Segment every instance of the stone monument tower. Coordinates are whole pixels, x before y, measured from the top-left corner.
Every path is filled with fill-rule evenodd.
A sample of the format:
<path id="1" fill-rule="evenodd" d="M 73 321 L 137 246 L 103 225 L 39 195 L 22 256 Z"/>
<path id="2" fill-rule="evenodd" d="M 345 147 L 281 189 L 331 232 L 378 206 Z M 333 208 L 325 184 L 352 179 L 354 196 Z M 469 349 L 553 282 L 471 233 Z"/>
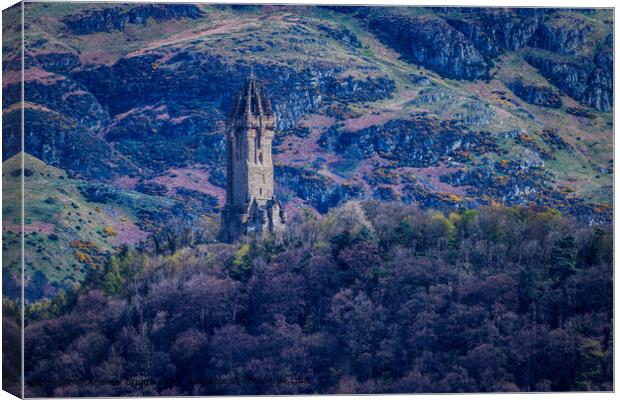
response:
<path id="1" fill-rule="evenodd" d="M 267 232 L 276 235 L 282 232 L 287 218 L 285 210 L 275 196 L 274 189 L 274 176 L 272 158 L 272 143 L 276 122 L 275 116 L 268 98 L 255 78 L 252 70 L 234 103 L 227 131 L 226 204 L 222 212 L 222 223 L 219 239 L 230 243 L 244 235 L 259 235 Z"/>

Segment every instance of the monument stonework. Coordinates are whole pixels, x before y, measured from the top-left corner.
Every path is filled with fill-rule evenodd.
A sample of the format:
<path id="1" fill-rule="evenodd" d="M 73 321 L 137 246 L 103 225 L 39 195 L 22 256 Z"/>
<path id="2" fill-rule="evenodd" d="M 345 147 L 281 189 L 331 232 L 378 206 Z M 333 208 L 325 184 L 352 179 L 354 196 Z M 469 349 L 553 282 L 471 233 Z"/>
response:
<path id="1" fill-rule="evenodd" d="M 267 95 L 255 78 L 251 71 L 234 104 L 227 131 L 226 203 L 222 213 L 222 222 L 220 234 L 220 241 L 233 242 L 244 235 L 258 235 L 267 233 L 278 236 L 283 230 L 288 216 L 279 200 L 275 197 L 272 155 L 272 142 L 275 132 L 276 118 Z"/>

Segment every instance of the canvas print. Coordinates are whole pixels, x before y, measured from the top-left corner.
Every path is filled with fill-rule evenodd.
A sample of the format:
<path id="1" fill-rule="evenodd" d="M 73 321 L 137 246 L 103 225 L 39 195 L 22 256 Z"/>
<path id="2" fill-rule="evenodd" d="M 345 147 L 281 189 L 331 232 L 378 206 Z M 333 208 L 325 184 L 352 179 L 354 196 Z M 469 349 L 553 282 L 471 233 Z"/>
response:
<path id="1" fill-rule="evenodd" d="M 23 2 L 3 11 L 2 226 L 3 389 L 20 397 L 69 397 L 613 391 L 613 9 L 268 5 L 69 2 Z"/>

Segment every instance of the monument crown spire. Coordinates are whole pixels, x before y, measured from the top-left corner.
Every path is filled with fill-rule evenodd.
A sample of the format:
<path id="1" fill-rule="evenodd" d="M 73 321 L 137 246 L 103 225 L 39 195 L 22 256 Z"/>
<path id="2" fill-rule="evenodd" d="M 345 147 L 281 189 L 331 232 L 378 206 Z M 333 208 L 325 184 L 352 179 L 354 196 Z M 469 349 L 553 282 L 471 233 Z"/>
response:
<path id="1" fill-rule="evenodd" d="M 272 115 L 273 113 L 270 101 L 266 93 L 256 78 L 254 74 L 253 68 L 251 68 L 242 89 L 238 94 L 236 98 L 231 117 L 240 116 L 245 114 L 258 115 Z"/>

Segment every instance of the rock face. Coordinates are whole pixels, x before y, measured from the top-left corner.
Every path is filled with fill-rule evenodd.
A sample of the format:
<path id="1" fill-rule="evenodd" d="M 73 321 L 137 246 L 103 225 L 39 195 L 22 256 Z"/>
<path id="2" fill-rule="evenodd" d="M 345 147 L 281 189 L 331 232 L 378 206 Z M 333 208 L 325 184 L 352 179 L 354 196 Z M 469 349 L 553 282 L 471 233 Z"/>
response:
<path id="1" fill-rule="evenodd" d="M 78 171 L 81 176 L 92 179 L 109 179 L 117 175 L 132 175 L 136 173 L 137 168 L 109 145 L 103 138 L 94 134 L 87 129 L 82 129 L 71 119 L 57 113 L 32 109 L 25 110 L 24 141 L 29 154 L 45 160 L 53 165 L 61 166 L 74 173 Z"/>
<path id="2" fill-rule="evenodd" d="M 546 9 L 504 9 L 500 8 L 490 9 L 464 8 L 460 13 L 461 17 L 455 17 L 451 15 L 451 9 L 442 9 L 447 15 L 448 23 L 464 34 L 485 57 L 491 59 L 506 51 L 515 51 L 525 46 L 535 34 L 545 17 L 552 10 Z"/>
<path id="3" fill-rule="evenodd" d="M 532 46 L 565 55 L 574 55 L 579 53 L 583 46 L 589 42 L 588 35 L 592 29 L 583 19 L 569 16 L 556 15 L 551 17 L 548 21 L 537 30 L 535 35 L 530 42 Z"/>
<path id="4" fill-rule="evenodd" d="M 124 113 L 141 104 L 153 104 L 167 99 L 176 103 L 192 102 L 194 106 L 198 100 L 210 112 L 218 112 L 224 115 L 231 106 L 233 94 L 238 88 L 237 82 L 243 82 L 250 67 L 246 64 L 229 65 L 222 57 L 203 52 L 186 50 L 175 55 L 165 62 L 159 62 L 161 55 L 155 54 L 123 58 L 112 66 L 77 72 L 73 77 L 89 88 L 110 110 L 112 114 Z M 342 72 L 342 67 L 325 65 L 297 70 L 293 68 L 256 63 L 253 70 L 269 89 L 278 122 L 277 130 L 289 129 L 305 114 L 315 109 L 326 100 L 362 102 L 381 99 L 390 95 L 394 89 L 394 81 L 384 76 L 355 79 L 351 77 L 340 80 L 335 77 Z M 157 92 L 151 89 L 157 87 Z"/>
<path id="5" fill-rule="evenodd" d="M 440 121 L 425 117 L 416 117 L 410 120 L 392 120 L 382 125 L 374 126 L 354 132 L 349 132 L 333 129 L 326 132 L 318 142 L 327 149 L 340 154 L 351 151 L 350 147 L 357 147 L 366 158 L 376 154 L 386 159 L 395 161 L 399 166 L 422 167 L 430 166 L 447 157 L 460 157 L 463 153 L 477 147 L 494 146 L 494 142 L 483 134 L 475 134 L 456 121 Z"/>
<path id="6" fill-rule="evenodd" d="M 369 23 L 369 28 L 380 37 L 414 63 L 425 66 L 451 78 L 472 80 L 486 76 L 489 67 L 480 52 L 467 40 L 463 34 L 453 28 L 444 20 L 427 16 L 421 17 L 412 17 L 388 13 L 388 15 L 372 18 Z"/>
<path id="7" fill-rule="evenodd" d="M 562 91 L 581 103 L 602 111 L 609 111 L 613 105 L 612 66 L 608 62 L 613 40 L 611 34 L 602 38 L 596 36 L 596 29 L 582 16 L 567 15 L 552 9 L 465 9 L 436 8 L 434 16 L 415 16 L 393 12 L 374 12 L 365 8 L 356 13 L 358 18 L 366 20 L 371 31 L 413 63 L 424 66 L 446 77 L 471 80 L 488 78 L 495 59 L 502 54 L 528 47 L 543 49 L 551 53 L 547 55 L 526 54 L 526 60 Z M 602 48 L 595 56 L 590 55 L 591 49 Z M 553 55 L 577 57 L 563 59 Z"/>
<path id="8" fill-rule="evenodd" d="M 32 56 L 29 55 L 25 57 L 25 68 L 32 68 L 39 67 L 47 71 L 59 74 L 64 74 L 80 66 L 81 64 L 79 57 L 75 54 L 71 53 L 54 53 L 48 53 Z"/>
<path id="9" fill-rule="evenodd" d="M 200 53 L 195 49 L 178 53 L 165 62 L 159 63 L 160 56 L 152 54 L 123 58 L 113 65 L 77 71 L 71 77 L 80 82 L 115 116 L 103 129 L 105 137 L 134 161 L 154 172 L 163 172 L 171 165 L 182 165 L 190 163 L 222 164 L 224 159 L 224 144 L 221 127 L 232 104 L 232 96 L 238 89 L 238 82 L 243 82 L 249 70 L 248 64 L 230 64 L 217 55 Z M 327 66 L 297 70 L 288 67 L 254 64 L 254 72 L 264 83 L 269 92 L 276 118 L 278 131 L 290 129 L 306 114 L 329 102 L 362 102 L 387 98 L 395 89 L 394 81 L 386 76 L 338 79 L 343 67 Z"/>
<path id="10" fill-rule="evenodd" d="M 590 75 L 588 81 L 589 85 L 583 97 L 582 102 L 590 105 L 594 108 L 601 111 L 610 111 L 613 107 L 613 49 L 607 49 L 602 51 L 596 56 L 594 61 L 596 66 Z"/>
<path id="11" fill-rule="evenodd" d="M 24 142 L 28 153 L 49 163 L 85 177 L 93 179 L 108 179 L 118 174 L 133 174 L 136 170 L 135 166 L 116 151 L 97 133 L 109 120 L 109 115 L 93 95 L 82 85 L 64 76 L 49 73 L 38 68 L 25 69 L 25 105 Z M 2 158 L 7 159 L 21 150 L 21 107 L 10 107 L 4 113 L 3 128 L 6 132 Z M 10 83 L 3 88 L 5 104 L 17 104 L 20 100 L 19 84 Z"/>
<path id="12" fill-rule="evenodd" d="M 613 68 L 610 62 L 610 50 L 606 50 L 596 56 L 593 63 L 585 59 L 580 59 L 568 61 L 557 61 L 553 59 L 535 56 L 526 56 L 526 61 L 540 70 L 544 76 L 561 90 L 581 103 L 602 111 L 609 111 L 613 106 Z"/>
<path id="13" fill-rule="evenodd" d="M 369 18 L 369 28 L 391 46 L 398 50 L 414 63 L 422 65 L 451 78 L 472 80 L 487 77 L 495 57 L 507 51 L 515 51 L 527 45 L 535 35 L 548 14 L 553 11 L 546 9 L 461 9 L 456 12 L 449 8 L 436 8 L 434 17 L 425 16 L 417 17 L 395 13 L 361 13 L 360 18 Z"/>
<path id="14" fill-rule="evenodd" d="M 339 184 L 332 179 L 324 176 L 312 170 L 287 166 L 281 166 L 275 168 L 276 178 L 276 182 L 282 187 L 290 188 L 299 197 L 303 199 L 311 206 L 321 213 L 325 213 L 331 208 L 351 199 L 361 199 L 366 197 L 364 191 L 359 185 L 351 184 Z"/>
<path id="15" fill-rule="evenodd" d="M 171 19 L 186 18 L 190 18 L 195 19 L 200 17 L 204 14 L 196 5 L 180 4 L 178 5 L 144 5 L 126 10 L 122 7 L 107 8 L 102 10 L 96 10 L 84 13 L 70 15 L 64 18 L 63 21 L 71 33 L 78 35 L 84 35 L 97 32 L 108 32 L 112 30 L 124 30 L 127 24 L 138 24 L 143 25 L 151 18 L 156 21 L 163 21 Z"/>
<path id="16" fill-rule="evenodd" d="M 562 107 L 562 101 L 558 93 L 555 92 L 551 87 L 545 86 L 540 86 L 524 82 L 523 78 L 519 77 L 507 86 L 513 91 L 513 93 L 528 103 L 551 108 L 558 108 Z"/>

